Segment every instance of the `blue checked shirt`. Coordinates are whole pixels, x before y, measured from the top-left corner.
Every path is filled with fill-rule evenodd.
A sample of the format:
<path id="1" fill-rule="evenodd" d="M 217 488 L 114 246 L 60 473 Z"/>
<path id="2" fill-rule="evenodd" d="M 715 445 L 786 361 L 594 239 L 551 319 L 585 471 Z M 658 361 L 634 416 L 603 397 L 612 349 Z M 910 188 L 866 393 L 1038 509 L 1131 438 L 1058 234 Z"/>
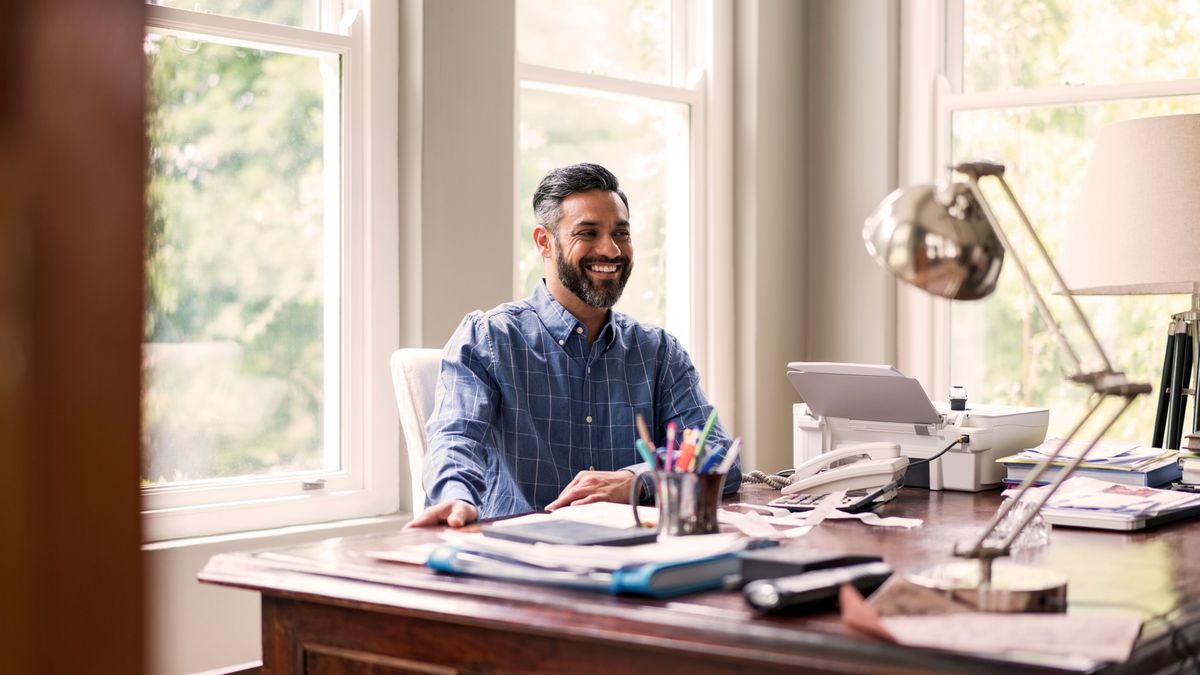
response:
<path id="1" fill-rule="evenodd" d="M 434 409 L 426 429 L 430 448 L 423 477 L 428 506 L 456 498 L 478 506 L 481 519 L 537 511 L 552 502 L 579 471 L 592 470 L 642 469 L 635 446 L 635 414 L 643 415 L 658 446 L 664 445 L 666 423 L 674 421 L 682 428 L 703 426 L 712 408 L 699 387 L 699 376 L 685 350 L 672 335 L 614 311 L 589 349 L 587 329 L 553 298 L 542 281 L 530 298 L 466 316 L 444 350 Z M 730 440 L 718 421 L 708 438 L 709 444 L 723 452 Z M 736 492 L 742 478 L 736 461 L 724 484 L 726 494 Z"/>

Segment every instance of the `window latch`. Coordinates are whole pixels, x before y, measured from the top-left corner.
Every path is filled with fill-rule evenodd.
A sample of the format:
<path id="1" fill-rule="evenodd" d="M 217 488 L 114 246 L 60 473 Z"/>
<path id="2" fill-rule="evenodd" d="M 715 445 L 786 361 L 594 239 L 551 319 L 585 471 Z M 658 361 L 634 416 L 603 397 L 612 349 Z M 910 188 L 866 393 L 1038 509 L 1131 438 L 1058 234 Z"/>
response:
<path id="1" fill-rule="evenodd" d="M 325 488 L 326 482 L 325 478 L 320 478 L 316 479 L 302 481 L 302 490 L 308 491 L 313 490 L 321 490 Z"/>

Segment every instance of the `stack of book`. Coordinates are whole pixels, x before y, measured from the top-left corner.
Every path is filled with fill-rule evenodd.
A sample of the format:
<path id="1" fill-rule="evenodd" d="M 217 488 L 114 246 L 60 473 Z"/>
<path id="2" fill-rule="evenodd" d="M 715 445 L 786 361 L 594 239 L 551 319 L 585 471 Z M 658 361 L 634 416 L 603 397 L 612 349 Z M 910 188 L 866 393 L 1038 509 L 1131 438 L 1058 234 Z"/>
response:
<path id="1" fill-rule="evenodd" d="M 1087 477 L 1119 484 L 1154 487 L 1168 484 L 1179 479 L 1181 474 L 1177 451 L 1146 447 L 1135 443 L 1097 443 L 1088 453 L 1073 475 Z M 1057 438 L 1048 440 L 1036 447 L 996 460 L 1007 468 L 1007 475 L 1004 482 L 1009 485 L 1021 484 L 1040 462 L 1054 452 L 1063 441 Z M 1038 484 L 1047 484 L 1067 465 L 1080 456 L 1086 449 L 1087 443 L 1071 442 L 1064 447 L 1049 468 L 1039 477 Z"/>
<path id="2" fill-rule="evenodd" d="M 1192 433 L 1183 437 L 1178 461 L 1181 471 L 1178 487 L 1194 490 L 1200 490 L 1200 433 Z"/>

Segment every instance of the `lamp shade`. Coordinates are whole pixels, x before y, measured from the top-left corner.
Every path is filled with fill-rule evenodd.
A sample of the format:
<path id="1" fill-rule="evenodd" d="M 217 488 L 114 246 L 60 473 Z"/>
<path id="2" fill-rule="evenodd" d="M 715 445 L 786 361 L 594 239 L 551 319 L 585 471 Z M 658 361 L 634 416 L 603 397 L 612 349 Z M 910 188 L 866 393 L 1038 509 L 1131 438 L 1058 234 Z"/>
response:
<path id="1" fill-rule="evenodd" d="M 1200 113 L 1136 119 L 1108 125 L 1100 131 L 1086 175 L 1075 219 L 1069 223 L 1059 259 L 1064 280 L 1072 293 L 1095 295 L 1193 293 L 1200 278 Z"/>

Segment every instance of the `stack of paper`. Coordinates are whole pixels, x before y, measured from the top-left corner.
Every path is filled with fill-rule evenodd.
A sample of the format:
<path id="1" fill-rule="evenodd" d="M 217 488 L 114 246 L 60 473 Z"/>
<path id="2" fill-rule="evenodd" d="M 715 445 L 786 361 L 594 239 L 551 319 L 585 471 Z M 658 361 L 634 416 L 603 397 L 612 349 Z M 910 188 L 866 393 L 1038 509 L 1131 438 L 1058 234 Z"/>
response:
<path id="1" fill-rule="evenodd" d="M 1043 508 L 1043 514 L 1049 522 L 1056 524 L 1102 527 L 1109 529 L 1134 529 L 1112 526 L 1118 521 L 1145 521 L 1156 517 L 1195 511 L 1200 508 L 1200 494 L 1123 485 L 1084 477 L 1071 477 L 1064 482 Z M 1023 499 L 1038 500 L 1041 492 L 1049 487 L 1032 488 Z"/>
<path id="2" fill-rule="evenodd" d="M 666 538 L 656 543 L 622 547 L 526 544 L 472 534 L 447 535 L 448 543 L 431 550 L 426 565 L 440 572 L 555 585 L 613 593 L 628 593 L 662 598 L 721 587 L 725 577 L 737 573 L 740 564 L 737 552 L 744 548 L 745 540 L 735 533 Z"/>
<path id="3" fill-rule="evenodd" d="M 1064 445 L 1051 466 L 1039 479 L 1040 484 L 1048 482 L 1065 466 L 1086 453 L 1083 461 L 1074 474 L 1127 485 L 1148 486 L 1164 485 L 1179 478 L 1180 470 L 1176 462 L 1177 451 L 1143 446 L 1136 443 L 1098 443 L 1089 451 L 1085 442 L 1071 442 Z M 1034 469 L 1036 465 L 1051 456 L 1063 442 L 1056 438 L 1046 441 L 1037 447 L 997 460 L 1007 467 L 1006 484 L 1021 483 Z"/>

